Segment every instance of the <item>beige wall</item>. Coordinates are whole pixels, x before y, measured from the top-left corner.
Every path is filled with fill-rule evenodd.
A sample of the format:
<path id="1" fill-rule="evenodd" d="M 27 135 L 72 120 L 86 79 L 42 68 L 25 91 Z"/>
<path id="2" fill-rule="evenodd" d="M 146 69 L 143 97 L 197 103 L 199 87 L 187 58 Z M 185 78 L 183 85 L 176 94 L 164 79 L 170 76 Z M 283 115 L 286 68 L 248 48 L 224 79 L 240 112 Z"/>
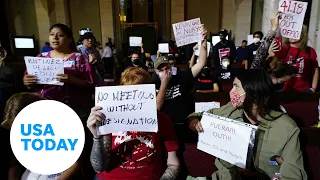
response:
<path id="1" fill-rule="evenodd" d="M 97 40 L 101 42 L 101 33 L 100 20 L 100 16 L 99 1 L 97 0 L 70 0 L 70 4 L 71 26 L 74 36 L 75 40 L 77 41 L 79 37 L 79 31 L 80 29 L 90 27 L 93 32 Z"/>
<path id="2" fill-rule="evenodd" d="M 256 31 L 261 31 L 262 27 L 262 19 L 263 13 L 264 1 L 262 0 L 254 0 L 253 8 L 252 21 L 252 25 L 251 32 L 254 33 Z"/>
<path id="3" fill-rule="evenodd" d="M 247 40 L 247 36 L 250 34 L 251 28 L 251 18 L 252 10 L 251 12 L 252 6 L 252 0 L 243 0 L 237 5 L 236 18 L 236 24 L 234 32 L 235 41 L 235 45 L 238 46 L 240 46 L 242 42 L 242 40 Z"/>
<path id="4" fill-rule="evenodd" d="M 201 22 L 201 23 L 205 25 L 209 33 L 210 32 L 217 33 L 219 30 L 219 12 L 218 7 L 219 9 L 219 0 L 187 0 L 186 7 L 187 5 L 187 10 L 186 14 L 187 19 L 199 18 L 200 16 Z"/>

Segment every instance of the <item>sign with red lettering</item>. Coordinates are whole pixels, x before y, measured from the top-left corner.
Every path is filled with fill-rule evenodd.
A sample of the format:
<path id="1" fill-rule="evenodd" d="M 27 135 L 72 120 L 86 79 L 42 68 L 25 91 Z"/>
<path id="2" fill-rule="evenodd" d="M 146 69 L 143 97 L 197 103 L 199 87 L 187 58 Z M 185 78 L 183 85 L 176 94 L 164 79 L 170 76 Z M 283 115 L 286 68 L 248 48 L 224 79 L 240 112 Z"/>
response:
<path id="1" fill-rule="evenodd" d="M 279 5 L 279 12 L 281 12 L 280 27 L 282 36 L 287 38 L 300 39 L 303 24 L 306 11 L 308 4 L 307 2 L 303 2 L 290 0 L 280 0 Z"/>
<path id="2" fill-rule="evenodd" d="M 198 149 L 212 155 L 216 157 L 224 160 L 241 168 L 249 168 L 253 154 L 253 150 L 255 139 L 255 133 L 258 127 L 254 125 L 245 123 L 238 121 L 215 115 L 207 113 L 204 113 L 201 120 L 201 124 L 203 128 L 204 132 L 199 134 L 197 146 Z"/>
<path id="3" fill-rule="evenodd" d="M 173 24 L 173 30 L 176 42 L 176 43 L 178 47 L 193 43 L 197 42 L 201 40 L 201 34 L 200 29 L 201 23 L 200 18 L 195 18 L 197 19 L 194 19 L 178 23 Z"/>

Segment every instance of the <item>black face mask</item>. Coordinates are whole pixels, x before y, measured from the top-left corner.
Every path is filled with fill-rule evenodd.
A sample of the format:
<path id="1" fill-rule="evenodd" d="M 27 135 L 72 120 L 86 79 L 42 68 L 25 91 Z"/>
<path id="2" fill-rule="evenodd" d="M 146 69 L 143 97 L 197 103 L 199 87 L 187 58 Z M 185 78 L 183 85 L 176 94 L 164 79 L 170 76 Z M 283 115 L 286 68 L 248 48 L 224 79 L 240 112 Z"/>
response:
<path id="1" fill-rule="evenodd" d="M 201 72 L 204 76 L 209 76 L 211 74 L 211 70 L 208 68 L 203 68 Z"/>
<path id="2" fill-rule="evenodd" d="M 135 59 L 133 62 L 134 65 L 139 65 L 140 63 L 140 59 Z"/>

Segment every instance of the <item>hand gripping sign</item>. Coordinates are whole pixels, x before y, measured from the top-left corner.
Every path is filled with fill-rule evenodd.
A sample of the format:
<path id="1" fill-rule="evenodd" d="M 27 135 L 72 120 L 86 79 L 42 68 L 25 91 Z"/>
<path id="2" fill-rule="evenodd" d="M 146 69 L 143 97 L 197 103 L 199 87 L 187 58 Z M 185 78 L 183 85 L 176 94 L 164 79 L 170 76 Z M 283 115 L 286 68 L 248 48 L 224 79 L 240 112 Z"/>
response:
<path id="1" fill-rule="evenodd" d="M 224 160 L 241 168 L 246 168 L 251 164 L 251 160 L 253 155 L 253 150 L 255 138 L 255 133 L 258 127 L 250 124 L 245 123 L 222 117 L 207 113 L 204 113 L 202 117 L 201 122 L 204 132 L 199 134 L 199 138 L 197 146 L 198 149 L 203 151 L 216 157 Z"/>

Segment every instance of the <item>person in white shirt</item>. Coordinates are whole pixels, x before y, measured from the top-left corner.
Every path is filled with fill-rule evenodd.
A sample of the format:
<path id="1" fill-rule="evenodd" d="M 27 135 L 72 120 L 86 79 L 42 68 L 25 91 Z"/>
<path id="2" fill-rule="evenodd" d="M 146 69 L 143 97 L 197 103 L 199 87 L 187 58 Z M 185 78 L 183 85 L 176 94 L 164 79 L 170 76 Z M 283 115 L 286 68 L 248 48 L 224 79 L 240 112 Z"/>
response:
<path id="1" fill-rule="evenodd" d="M 106 72 L 107 75 L 109 75 L 113 74 L 114 66 L 113 52 L 110 46 L 111 46 L 109 42 L 108 42 L 105 44 L 106 46 L 102 55 L 102 60 L 104 61 L 104 65 Z"/>
<path id="2" fill-rule="evenodd" d="M 113 52 L 111 48 L 109 43 L 104 44 L 107 46 L 105 47 L 102 55 L 102 58 L 106 57 L 107 58 L 113 57 Z"/>

